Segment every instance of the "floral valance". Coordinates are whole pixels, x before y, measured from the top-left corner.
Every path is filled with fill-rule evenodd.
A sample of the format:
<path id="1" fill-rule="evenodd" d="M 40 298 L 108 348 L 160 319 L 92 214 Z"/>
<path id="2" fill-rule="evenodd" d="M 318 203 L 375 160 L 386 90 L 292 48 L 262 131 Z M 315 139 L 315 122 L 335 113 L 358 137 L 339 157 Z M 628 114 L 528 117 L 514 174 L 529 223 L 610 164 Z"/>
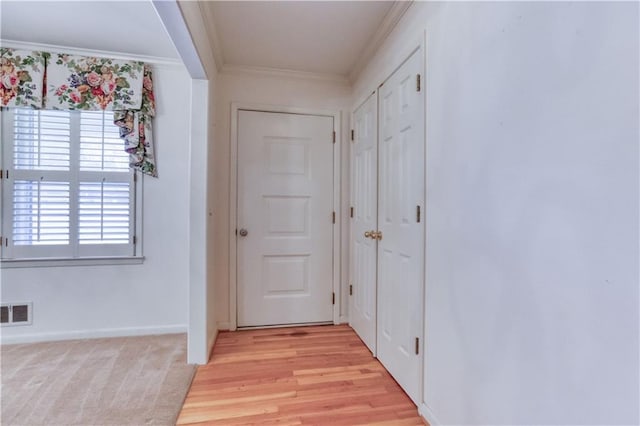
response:
<path id="1" fill-rule="evenodd" d="M 2 48 L 0 58 L 0 70 L 1 76 L 0 95 L 2 102 L 2 106 L 15 107 L 25 107 L 42 108 L 43 104 L 44 83 L 44 79 L 46 60 L 46 54 L 43 52 L 38 52 L 20 51 Z"/>
<path id="2" fill-rule="evenodd" d="M 63 110 L 112 110 L 114 114 L 114 122 L 120 129 L 120 135 L 124 142 L 124 148 L 131 156 L 131 167 L 153 176 L 157 176 L 152 141 L 152 118 L 155 114 L 155 102 L 151 68 L 142 62 L 39 52 L 22 51 L 2 48 L 0 52 L 2 106 L 39 108 Z"/>

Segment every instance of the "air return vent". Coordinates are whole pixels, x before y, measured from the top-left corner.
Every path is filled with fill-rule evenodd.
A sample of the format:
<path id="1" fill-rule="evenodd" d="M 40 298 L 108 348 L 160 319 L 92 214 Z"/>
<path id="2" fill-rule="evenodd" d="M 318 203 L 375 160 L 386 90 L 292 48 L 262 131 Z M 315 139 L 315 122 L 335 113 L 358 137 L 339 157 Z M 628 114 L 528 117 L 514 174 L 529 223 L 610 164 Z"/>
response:
<path id="1" fill-rule="evenodd" d="M 0 306 L 0 322 L 3 326 L 20 325 L 30 325 L 32 322 L 32 303 L 22 303 L 8 304 Z"/>

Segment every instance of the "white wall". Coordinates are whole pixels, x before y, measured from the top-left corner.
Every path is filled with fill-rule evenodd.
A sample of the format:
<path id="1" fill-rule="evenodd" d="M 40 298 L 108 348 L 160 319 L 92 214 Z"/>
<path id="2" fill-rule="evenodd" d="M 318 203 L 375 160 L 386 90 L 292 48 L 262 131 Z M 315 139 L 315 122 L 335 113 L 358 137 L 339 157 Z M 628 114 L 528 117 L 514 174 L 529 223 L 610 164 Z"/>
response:
<path id="1" fill-rule="evenodd" d="M 342 141 L 343 176 L 347 176 L 346 171 L 348 148 L 348 115 L 351 90 L 347 85 L 336 82 L 289 77 L 221 73 L 218 77 L 217 120 L 215 143 L 213 150 L 213 180 L 209 182 L 213 196 L 214 232 L 213 239 L 214 249 L 215 297 L 215 310 L 220 328 L 228 328 L 231 321 L 229 301 L 229 218 L 230 146 L 231 102 L 242 102 L 315 109 L 342 111 Z M 346 266 L 345 262 L 342 273 L 342 299 L 341 314 L 346 316 Z M 343 253 L 347 253 L 347 234 L 343 231 Z M 343 200 L 348 193 L 346 185 L 343 189 Z M 343 229 L 346 229 L 346 215 L 343 214 Z M 343 213 L 348 205 L 343 201 Z"/>
<path id="2" fill-rule="evenodd" d="M 217 88 L 217 68 L 211 44 L 206 19 L 202 14 L 199 3 L 188 1 L 173 3 L 153 1 L 159 10 L 169 9 L 163 19 L 185 64 L 190 64 L 192 77 L 203 79 L 206 75 L 206 83 L 202 80 L 193 80 L 192 85 L 192 102 L 203 104 L 197 109 L 200 113 L 191 115 L 192 126 L 199 135 L 197 145 L 192 144 L 191 159 L 191 184 L 192 190 L 191 215 L 197 222 L 192 222 L 191 237 L 194 241 L 191 248 L 196 259 L 192 258 L 190 288 L 189 317 L 189 361 L 201 364 L 206 363 L 218 332 L 215 314 L 214 266 L 213 223 L 213 198 L 211 187 L 213 168 L 213 150 L 215 130 L 215 108 Z"/>
<path id="3" fill-rule="evenodd" d="M 639 216 L 638 3 L 454 2 L 415 4 L 355 84 L 354 103 L 384 80 L 406 48 L 426 31 L 427 231 L 425 412 L 433 424 L 639 424 L 638 231 Z"/>
<path id="4" fill-rule="evenodd" d="M 160 332 L 185 332 L 188 316 L 189 241 L 188 237 L 189 187 L 190 77 L 182 65 L 156 65 L 154 69 L 154 80 L 157 103 L 157 114 L 154 121 L 154 136 L 159 178 L 144 177 L 143 182 L 144 213 L 143 238 L 145 262 L 138 265 L 2 269 L 0 273 L 2 303 L 33 301 L 33 326 L 2 327 L 2 341 L 30 341 L 106 335 L 149 334 Z"/>
<path id="5" fill-rule="evenodd" d="M 207 227 L 206 231 L 207 259 L 207 331 L 207 349 L 211 351 L 218 332 L 215 297 L 216 297 L 215 260 L 216 256 L 214 240 L 214 209 L 215 205 L 214 188 L 215 163 L 214 150 L 216 131 L 216 105 L 218 89 L 218 75 L 216 70 L 209 80 L 208 112 L 209 114 L 207 123 L 209 139 L 207 149 Z"/>

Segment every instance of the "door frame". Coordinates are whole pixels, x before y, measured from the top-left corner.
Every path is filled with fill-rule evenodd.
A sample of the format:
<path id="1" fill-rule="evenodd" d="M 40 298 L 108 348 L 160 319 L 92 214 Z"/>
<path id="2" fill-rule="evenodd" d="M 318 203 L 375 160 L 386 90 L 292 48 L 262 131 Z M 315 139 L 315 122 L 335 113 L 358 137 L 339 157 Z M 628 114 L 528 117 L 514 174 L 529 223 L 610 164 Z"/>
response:
<path id="1" fill-rule="evenodd" d="M 342 220 L 341 197 L 341 159 L 340 152 L 342 136 L 341 111 L 271 105 L 242 102 L 231 102 L 230 168 L 229 205 L 229 327 L 231 331 L 237 330 L 237 242 L 236 238 L 237 220 L 237 207 L 238 195 L 237 191 L 238 173 L 238 114 L 241 110 L 272 113 L 283 113 L 329 117 L 333 118 L 333 129 L 336 136 L 333 145 L 333 207 L 336 217 L 333 227 L 332 280 L 332 286 L 335 297 L 335 303 L 333 307 L 333 324 L 340 324 L 340 316 L 341 298 L 340 283 L 342 255 L 341 250 Z"/>

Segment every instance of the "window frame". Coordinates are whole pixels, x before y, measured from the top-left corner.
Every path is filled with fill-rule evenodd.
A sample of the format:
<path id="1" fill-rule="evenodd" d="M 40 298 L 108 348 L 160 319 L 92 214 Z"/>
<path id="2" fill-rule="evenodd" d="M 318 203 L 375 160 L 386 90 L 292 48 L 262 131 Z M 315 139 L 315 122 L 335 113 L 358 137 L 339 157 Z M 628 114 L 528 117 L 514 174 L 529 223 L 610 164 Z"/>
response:
<path id="1" fill-rule="evenodd" d="M 80 123 L 82 111 L 70 111 L 70 167 L 68 171 L 50 170 L 34 170 L 16 169 L 14 163 L 14 108 L 2 107 L 0 111 L 1 132 L 0 155 L 1 176 L 0 183 L 0 216 L 2 224 L 0 238 L 0 266 L 5 267 L 18 267 L 120 264 L 129 264 L 142 263 L 143 258 L 142 245 L 142 219 L 143 179 L 142 174 L 131 169 L 127 172 L 80 170 Z M 62 182 L 69 182 L 70 209 L 69 220 L 69 245 L 15 245 L 13 233 L 13 185 L 16 179 Z M 80 244 L 78 224 L 80 218 L 79 191 L 81 182 L 102 182 L 128 182 L 130 190 L 129 218 L 130 217 L 128 242 L 124 244 Z"/>

